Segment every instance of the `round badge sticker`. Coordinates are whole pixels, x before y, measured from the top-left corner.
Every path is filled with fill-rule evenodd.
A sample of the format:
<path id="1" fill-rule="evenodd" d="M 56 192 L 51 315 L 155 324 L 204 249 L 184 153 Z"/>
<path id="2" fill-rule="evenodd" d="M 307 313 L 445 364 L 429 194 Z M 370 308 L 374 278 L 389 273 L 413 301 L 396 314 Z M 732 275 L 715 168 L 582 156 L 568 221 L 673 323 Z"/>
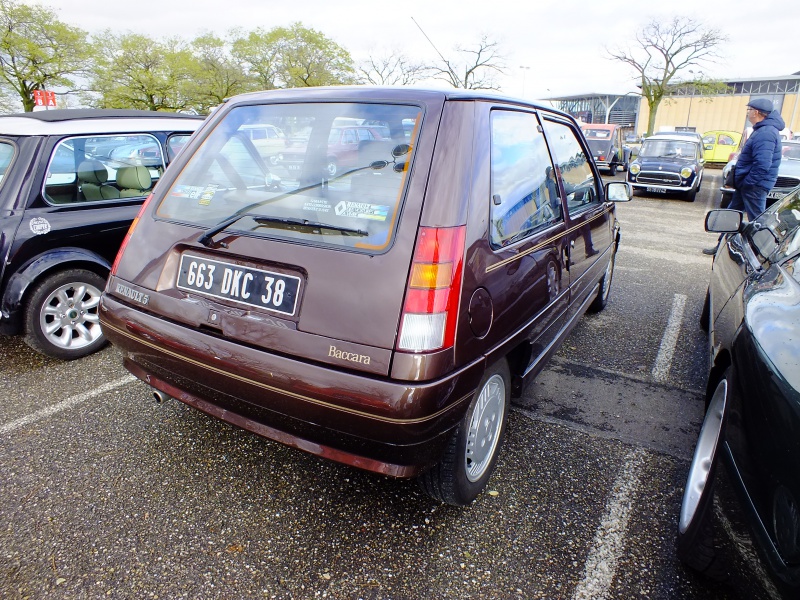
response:
<path id="1" fill-rule="evenodd" d="M 45 219 L 41 217 L 36 217 L 31 219 L 29 225 L 30 229 L 34 234 L 39 235 L 48 233 L 51 229 L 50 223 Z"/>

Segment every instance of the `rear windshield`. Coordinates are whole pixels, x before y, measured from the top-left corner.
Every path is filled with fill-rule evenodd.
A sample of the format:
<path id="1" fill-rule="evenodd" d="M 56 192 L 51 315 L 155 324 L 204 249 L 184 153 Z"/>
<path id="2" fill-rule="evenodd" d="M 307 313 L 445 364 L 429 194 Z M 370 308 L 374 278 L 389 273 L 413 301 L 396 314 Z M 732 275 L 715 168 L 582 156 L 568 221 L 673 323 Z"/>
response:
<path id="1" fill-rule="evenodd" d="M 191 158 L 172 188 L 167 191 L 157 210 L 158 217 L 207 228 L 232 219 L 226 230 L 254 236 L 275 237 L 370 252 L 380 252 L 390 245 L 401 205 L 421 119 L 421 110 L 418 106 L 350 103 L 297 103 L 242 106 L 232 109 L 209 135 Z M 271 135 L 252 135 L 257 130 Z"/>

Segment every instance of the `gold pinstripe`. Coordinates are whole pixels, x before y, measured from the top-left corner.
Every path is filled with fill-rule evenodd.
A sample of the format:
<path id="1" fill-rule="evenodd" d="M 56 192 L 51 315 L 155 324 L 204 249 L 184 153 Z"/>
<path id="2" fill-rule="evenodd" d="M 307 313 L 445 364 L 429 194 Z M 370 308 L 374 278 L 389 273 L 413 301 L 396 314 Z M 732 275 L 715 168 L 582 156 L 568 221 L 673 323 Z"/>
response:
<path id="1" fill-rule="evenodd" d="M 423 418 L 407 419 L 384 417 L 350 408 L 340 406 L 279 388 L 226 371 L 213 366 L 187 357 L 156 345 L 109 324 L 104 322 L 103 329 L 110 329 L 121 335 L 160 352 L 227 377 L 276 393 L 327 408 L 370 419 L 392 424 L 409 425 L 422 423 L 437 418 L 459 404 L 472 397 L 474 391 L 467 394 L 451 405 Z"/>
<path id="2" fill-rule="evenodd" d="M 542 248 L 582 227 L 603 216 L 613 209 L 608 205 L 604 210 L 585 222 L 570 228 L 561 233 L 546 240 L 535 246 L 506 259 L 490 265 L 486 267 L 485 274 L 490 272 L 522 258 Z"/>

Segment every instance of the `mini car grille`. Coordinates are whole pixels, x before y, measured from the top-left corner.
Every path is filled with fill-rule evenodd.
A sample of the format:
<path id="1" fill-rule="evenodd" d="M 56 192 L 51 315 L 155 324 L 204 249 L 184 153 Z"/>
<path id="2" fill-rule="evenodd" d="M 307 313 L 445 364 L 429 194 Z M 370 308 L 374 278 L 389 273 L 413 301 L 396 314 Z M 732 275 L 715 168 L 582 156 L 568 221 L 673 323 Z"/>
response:
<path id="1" fill-rule="evenodd" d="M 637 183 L 649 183 L 663 185 L 681 185 L 681 180 L 680 175 L 676 173 L 662 172 L 648 172 L 642 171 L 637 178 Z"/>
<path id="2" fill-rule="evenodd" d="M 774 187 L 779 188 L 791 188 L 795 187 L 800 184 L 800 178 L 794 177 L 781 177 L 779 176 Z"/>

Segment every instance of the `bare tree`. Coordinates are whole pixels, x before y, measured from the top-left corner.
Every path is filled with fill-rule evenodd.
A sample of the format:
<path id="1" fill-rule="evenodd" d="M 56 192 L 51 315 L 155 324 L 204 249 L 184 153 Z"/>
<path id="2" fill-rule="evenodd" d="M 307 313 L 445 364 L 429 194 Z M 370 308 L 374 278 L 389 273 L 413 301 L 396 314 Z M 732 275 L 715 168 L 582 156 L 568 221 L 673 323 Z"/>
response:
<path id="1" fill-rule="evenodd" d="M 435 78 L 443 80 L 456 88 L 497 90 L 499 87 L 495 79 L 496 75 L 503 74 L 505 69 L 504 58 L 500 53 L 498 42 L 490 40 L 487 35 L 483 35 L 477 44 L 472 47 L 455 46 L 455 51 L 461 56 L 460 60 L 449 60 L 442 56 L 441 63 L 433 64 L 429 68 Z"/>
<path id="2" fill-rule="evenodd" d="M 412 62 L 407 56 L 396 50 L 376 54 L 370 53 L 370 57 L 358 64 L 356 70 L 359 83 L 378 85 L 410 85 L 424 79 L 428 73 L 429 68 L 422 64 Z"/>
<path id="3" fill-rule="evenodd" d="M 702 24 L 688 17 L 674 17 L 671 21 L 662 23 L 653 18 L 636 37 L 635 41 L 628 48 L 607 50 L 610 59 L 618 60 L 631 66 L 637 71 L 640 81 L 642 96 L 648 101 L 649 113 L 647 135 L 652 134 L 658 108 L 664 97 L 675 85 L 670 82 L 684 70 L 694 66 L 701 66 L 718 58 L 715 51 L 719 44 L 728 39 L 716 29 L 708 29 Z"/>

